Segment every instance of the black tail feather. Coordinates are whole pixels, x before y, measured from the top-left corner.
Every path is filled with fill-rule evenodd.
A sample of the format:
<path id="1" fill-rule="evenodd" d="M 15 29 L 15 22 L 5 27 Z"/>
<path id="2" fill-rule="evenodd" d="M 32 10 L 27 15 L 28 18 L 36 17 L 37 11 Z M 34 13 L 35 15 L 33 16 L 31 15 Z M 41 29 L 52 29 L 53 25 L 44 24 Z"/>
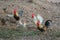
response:
<path id="1" fill-rule="evenodd" d="M 45 22 L 45 26 L 48 28 L 49 27 L 51 22 L 52 22 L 52 20 L 48 20 Z"/>

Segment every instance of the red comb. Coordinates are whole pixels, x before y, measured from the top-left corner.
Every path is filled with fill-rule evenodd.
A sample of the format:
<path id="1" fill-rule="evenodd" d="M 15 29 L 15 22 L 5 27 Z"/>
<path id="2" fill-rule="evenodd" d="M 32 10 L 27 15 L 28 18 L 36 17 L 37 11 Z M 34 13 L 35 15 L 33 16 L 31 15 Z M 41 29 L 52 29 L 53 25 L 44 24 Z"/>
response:
<path id="1" fill-rule="evenodd" d="M 16 14 L 16 9 L 14 9 L 14 14 Z"/>
<path id="2" fill-rule="evenodd" d="M 35 14 L 33 12 L 32 14 L 32 18 L 34 18 Z"/>

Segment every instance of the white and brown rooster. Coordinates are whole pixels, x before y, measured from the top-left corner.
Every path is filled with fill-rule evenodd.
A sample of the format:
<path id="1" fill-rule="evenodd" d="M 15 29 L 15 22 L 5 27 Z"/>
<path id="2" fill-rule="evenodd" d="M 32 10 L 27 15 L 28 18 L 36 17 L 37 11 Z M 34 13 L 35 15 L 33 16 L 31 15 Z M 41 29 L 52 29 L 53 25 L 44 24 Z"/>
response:
<path id="1" fill-rule="evenodd" d="M 44 31 L 49 27 L 51 20 L 47 20 L 44 24 L 43 26 L 43 22 L 44 20 L 42 16 L 38 14 L 36 16 L 33 12 L 32 16 L 33 22 L 36 24 L 38 29 L 42 32 Z"/>

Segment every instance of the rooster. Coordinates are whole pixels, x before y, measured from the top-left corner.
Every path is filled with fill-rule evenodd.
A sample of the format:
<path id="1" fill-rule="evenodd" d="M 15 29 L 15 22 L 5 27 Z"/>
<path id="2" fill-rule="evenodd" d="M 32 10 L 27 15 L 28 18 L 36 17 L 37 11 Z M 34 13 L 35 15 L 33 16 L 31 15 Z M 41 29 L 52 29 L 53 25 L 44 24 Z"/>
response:
<path id="1" fill-rule="evenodd" d="M 14 18 L 18 21 L 20 19 L 18 15 L 18 12 L 16 10 L 15 8 L 13 12 L 14 12 Z"/>
<path id="2" fill-rule="evenodd" d="M 32 17 L 33 21 L 37 26 L 38 29 L 42 32 L 46 30 L 50 24 L 51 20 L 47 20 L 43 26 L 43 20 L 44 20 L 42 16 L 38 14 L 39 15 L 35 15 L 33 12 Z"/>
<path id="3" fill-rule="evenodd" d="M 19 20 L 19 24 L 24 27 L 26 27 L 27 24 L 24 20 L 23 24 L 21 20 Z"/>

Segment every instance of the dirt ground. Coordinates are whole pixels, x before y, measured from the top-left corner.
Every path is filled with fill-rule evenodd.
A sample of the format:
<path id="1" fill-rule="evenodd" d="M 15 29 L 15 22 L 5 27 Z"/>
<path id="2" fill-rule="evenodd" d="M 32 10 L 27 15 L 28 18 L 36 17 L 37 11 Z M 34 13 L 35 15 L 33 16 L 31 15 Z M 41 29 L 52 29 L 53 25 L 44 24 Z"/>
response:
<path id="1" fill-rule="evenodd" d="M 1 40 L 60 40 L 60 36 L 58 37 L 55 36 L 55 35 L 53 35 L 54 33 L 51 32 L 60 32 L 60 2 L 57 3 L 56 2 L 54 3 L 46 0 L 33 0 L 32 2 L 31 0 L 0 0 L 0 27 L 10 28 L 9 29 L 19 29 L 19 28 L 17 28 L 17 25 L 18 25 L 18 21 L 15 20 L 13 17 L 9 17 L 7 15 L 10 15 L 10 14 L 13 15 L 13 9 L 16 8 L 19 13 L 20 10 L 23 10 L 23 17 L 19 19 L 23 19 L 23 20 L 26 20 L 29 25 L 28 25 L 27 29 L 28 31 L 36 31 L 38 29 L 34 28 L 36 25 L 35 25 L 31 22 L 32 20 L 31 20 L 31 15 L 33 13 L 42 15 L 44 19 L 44 21 L 48 20 L 49 19 L 52 20 L 52 23 L 51 26 L 49 28 L 46 32 L 43 32 L 42 33 L 40 32 L 40 34 L 37 35 L 34 35 L 34 36 L 20 36 L 20 37 L 13 37 L 13 38 L 10 38 L 9 39 L 7 38 L 7 39 L 0 38 Z M 5 11 L 3 10 L 5 8 L 7 9 Z M 6 21 L 2 23 L 1 21 L 3 20 L 3 21 Z M 25 31 L 26 31 L 26 28 Z M 4 19 L 4 20 L 3 19 Z M 4 23 L 5 23 L 5 24 Z M 4 25 L 3 24 L 4 24 Z M 34 30 L 33 30 L 34 29 Z"/>

